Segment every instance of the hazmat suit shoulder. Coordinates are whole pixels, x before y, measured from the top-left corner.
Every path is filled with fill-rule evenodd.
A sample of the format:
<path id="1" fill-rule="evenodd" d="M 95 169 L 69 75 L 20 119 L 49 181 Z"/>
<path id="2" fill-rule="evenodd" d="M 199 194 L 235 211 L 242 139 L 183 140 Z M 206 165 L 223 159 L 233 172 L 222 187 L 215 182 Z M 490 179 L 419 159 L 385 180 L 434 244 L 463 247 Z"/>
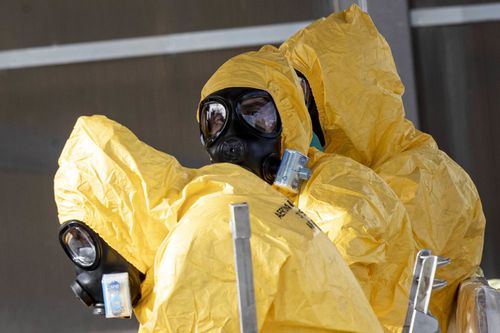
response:
<path id="1" fill-rule="evenodd" d="M 376 314 L 386 331 L 399 332 L 405 319 L 416 248 L 409 219 L 405 207 L 388 185 L 374 171 L 351 159 L 341 155 L 322 153 L 312 147 L 310 152 L 312 176 L 302 187 L 297 204 L 308 216 L 317 222 L 319 226 L 337 246 L 361 285 Z"/>
<path id="2" fill-rule="evenodd" d="M 316 222 L 336 245 L 358 280 L 382 324 L 395 331 L 403 325 L 415 253 L 415 245 L 405 208 L 389 186 L 372 170 L 350 158 L 340 155 L 324 154 L 314 149 L 303 150 L 310 145 L 312 133 L 311 119 L 305 106 L 303 94 L 294 71 L 290 69 L 290 64 L 283 60 L 283 55 L 277 54 L 274 48 L 266 47 L 257 52 L 252 52 L 232 58 L 218 69 L 205 86 L 202 99 L 209 93 L 234 86 L 245 85 L 268 91 L 272 87 L 278 87 L 276 91 L 271 91 L 281 118 L 283 131 L 282 146 L 287 148 L 300 147 L 299 152 L 310 155 L 311 160 L 308 165 L 312 172 L 311 178 L 305 182 L 297 195 L 284 192 L 303 211 Z"/>
<path id="3" fill-rule="evenodd" d="M 167 332 L 189 332 L 195 328 L 197 332 L 235 332 L 239 330 L 236 281 L 231 235 L 229 229 L 229 204 L 245 201 L 250 207 L 251 242 L 257 314 L 259 332 L 370 332 L 380 331 L 380 326 L 352 273 L 333 245 L 315 225 L 287 199 L 254 175 L 230 164 L 218 164 L 202 168 L 198 177 L 188 184 L 184 190 L 189 201 L 182 205 L 183 215 L 158 252 L 155 307 L 150 316 L 159 320 L 151 320 L 142 327 L 141 332 L 156 332 L 167 326 Z M 186 313 L 186 308 L 196 308 L 196 313 Z"/>
<path id="4" fill-rule="evenodd" d="M 405 119 L 402 97 L 404 90 L 396 69 L 389 46 L 366 13 L 354 6 L 343 12 L 336 13 L 315 22 L 297 33 L 280 47 L 296 69 L 304 74 L 310 84 L 317 107 L 322 130 L 325 137 L 325 151 L 350 157 L 374 170 L 390 186 L 406 207 L 418 247 L 432 250 L 434 254 L 451 258 L 452 264 L 437 271 L 437 277 L 448 279 L 448 286 L 435 294 L 431 301 L 431 310 L 440 320 L 442 330 L 446 330 L 447 323 L 457 285 L 464 278 L 473 274 L 480 264 L 485 221 L 479 197 L 474 185 L 467 173 L 443 152 L 439 150 L 431 136 L 416 129 L 411 122 Z"/>
<path id="5" fill-rule="evenodd" d="M 208 166 L 200 169 L 184 169 L 175 159 L 144 144 L 126 128 L 102 116 L 80 117 L 63 151 L 55 179 L 55 195 L 61 224 L 70 219 L 78 219 L 87 224 L 128 261 L 147 276 L 141 287 L 142 298 L 134 309 L 140 323 L 140 332 L 236 332 L 239 326 L 236 286 L 229 221 L 229 203 L 248 202 L 250 206 L 252 231 L 252 248 L 259 327 L 261 332 L 380 332 L 380 326 L 359 285 L 336 249 L 311 221 L 283 196 L 252 174 L 234 165 L 224 164 Z"/>

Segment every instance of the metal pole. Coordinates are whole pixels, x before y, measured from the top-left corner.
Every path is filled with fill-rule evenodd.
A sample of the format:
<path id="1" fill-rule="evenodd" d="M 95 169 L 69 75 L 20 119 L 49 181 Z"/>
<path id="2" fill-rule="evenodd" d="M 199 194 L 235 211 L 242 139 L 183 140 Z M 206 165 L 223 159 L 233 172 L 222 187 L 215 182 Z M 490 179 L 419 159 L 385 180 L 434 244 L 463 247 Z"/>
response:
<path id="1" fill-rule="evenodd" d="M 368 5 L 367 0 L 358 0 L 357 2 L 360 7 L 363 11 L 368 12 Z"/>
<path id="2" fill-rule="evenodd" d="M 413 274 L 412 283 L 409 296 L 409 302 L 406 316 L 402 331 L 404 333 L 440 333 L 439 322 L 429 313 L 429 306 L 432 290 L 439 289 L 446 286 L 446 281 L 435 279 L 435 274 L 438 267 L 444 266 L 450 263 L 450 259 L 432 255 L 431 250 L 423 249 L 417 254 Z"/>
<path id="3" fill-rule="evenodd" d="M 354 3 L 356 3 L 363 11 L 368 12 L 368 4 L 367 0 L 332 0 L 331 5 L 332 3 L 333 11 L 335 12 L 339 12 L 346 9 L 352 5 Z"/>
<path id="4" fill-rule="evenodd" d="M 257 327 L 256 310 L 254 290 L 252 260 L 250 242 L 251 231 L 250 226 L 248 205 L 245 203 L 231 204 L 231 213 L 232 217 L 230 226 L 233 239 L 235 263 L 235 269 L 237 277 L 237 282 L 240 322 L 240 333 L 257 333 Z"/>

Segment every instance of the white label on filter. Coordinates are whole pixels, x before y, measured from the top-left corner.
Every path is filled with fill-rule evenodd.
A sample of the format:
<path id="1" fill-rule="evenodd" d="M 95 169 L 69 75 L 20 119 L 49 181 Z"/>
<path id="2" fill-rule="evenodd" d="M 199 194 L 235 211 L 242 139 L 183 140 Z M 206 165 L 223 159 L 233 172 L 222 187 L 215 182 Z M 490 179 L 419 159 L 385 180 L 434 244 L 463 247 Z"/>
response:
<path id="1" fill-rule="evenodd" d="M 106 318 L 130 318 L 132 314 L 132 307 L 130 293 L 128 272 L 120 273 L 104 274 L 101 282 L 104 301 Z"/>

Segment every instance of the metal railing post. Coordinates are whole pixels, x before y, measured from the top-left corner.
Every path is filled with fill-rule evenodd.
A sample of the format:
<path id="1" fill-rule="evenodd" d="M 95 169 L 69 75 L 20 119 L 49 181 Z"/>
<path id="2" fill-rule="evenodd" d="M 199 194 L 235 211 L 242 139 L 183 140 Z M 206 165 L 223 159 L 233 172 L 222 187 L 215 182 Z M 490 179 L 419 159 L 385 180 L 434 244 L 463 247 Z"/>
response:
<path id="1" fill-rule="evenodd" d="M 249 215 L 249 209 L 246 203 L 230 204 L 232 218 L 230 224 L 234 248 L 235 268 L 237 280 L 240 322 L 240 333 L 257 333 L 257 324 L 255 298 L 253 278 L 253 271 L 250 241 L 251 233 Z"/>
<path id="2" fill-rule="evenodd" d="M 429 312 L 429 306 L 432 290 L 441 288 L 446 285 L 446 281 L 435 279 L 436 268 L 446 265 L 450 263 L 450 259 L 432 255 L 431 251 L 425 249 L 418 252 L 415 263 L 412 282 L 409 297 L 409 303 L 405 321 L 402 332 L 405 333 L 440 333 L 439 322 Z"/>

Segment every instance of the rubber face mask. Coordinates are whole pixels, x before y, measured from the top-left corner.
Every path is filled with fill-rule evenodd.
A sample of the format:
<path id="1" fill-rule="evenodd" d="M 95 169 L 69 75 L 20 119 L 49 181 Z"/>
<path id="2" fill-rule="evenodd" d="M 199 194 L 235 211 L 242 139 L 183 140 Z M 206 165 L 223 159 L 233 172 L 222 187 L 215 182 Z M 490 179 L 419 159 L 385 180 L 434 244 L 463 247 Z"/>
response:
<path id="1" fill-rule="evenodd" d="M 106 244 L 104 240 L 85 224 L 79 221 L 67 221 L 59 227 L 59 241 L 64 250 L 75 266 L 77 278 L 70 286 L 76 296 L 85 304 L 94 308 L 93 313 L 97 315 L 105 315 L 109 318 L 114 317 L 130 317 L 132 307 L 140 300 L 140 285 L 145 276 L 128 262 L 117 252 Z"/>
<path id="2" fill-rule="evenodd" d="M 228 88 L 213 93 L 205 98 L 200 104 L 199 114 L 200 124 L 201 140 L 209 154 L 213 163 L 225 162 L 237 164 L 248 169 L 269 183 L 274 181 L 280 162 L 280 147 L 281 123 L 276 106 L 270 94 L 262 90 L 247 88 Z"/>

